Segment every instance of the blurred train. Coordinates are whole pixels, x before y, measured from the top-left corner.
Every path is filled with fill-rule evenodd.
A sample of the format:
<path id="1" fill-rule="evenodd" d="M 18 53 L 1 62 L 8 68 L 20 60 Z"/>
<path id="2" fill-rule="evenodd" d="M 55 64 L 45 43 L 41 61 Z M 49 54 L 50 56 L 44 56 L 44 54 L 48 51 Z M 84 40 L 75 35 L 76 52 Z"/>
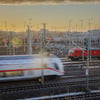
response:
<path id="1" fill-rule="evenodd" d="M 83 51 L 81 49 L 77 48 L 73 48 L 69 50 L 68 54 L 68 58 L 70 58 L 72 60 L 77 60 L 82 59 L 83 53 Z M 100 48 L 93 48 L 89 49 L 89 57 L 91 53 L 91 57 L 94 58 L 99 58 L 100 60 Z M 86 60 L 87 56 L 87 50 L 84 50 L 84 57 Z"/>
<path id="2" fill-rule="evenodd" d="M 27 56 L 23 55 L 17 56 L 4 56 L 0 57 L 0 81 L 18 80 L 25 79 L 35 79 L 33 78 L 37 79 L 41 78 L 42 72 L 44 73 L 44 76 L 59 76 L 64 75 L 64 67 L 60 59 L 56 56 L 51 54 L 52 55 L 46 56 L 41 57 L 40 55 Z"/>

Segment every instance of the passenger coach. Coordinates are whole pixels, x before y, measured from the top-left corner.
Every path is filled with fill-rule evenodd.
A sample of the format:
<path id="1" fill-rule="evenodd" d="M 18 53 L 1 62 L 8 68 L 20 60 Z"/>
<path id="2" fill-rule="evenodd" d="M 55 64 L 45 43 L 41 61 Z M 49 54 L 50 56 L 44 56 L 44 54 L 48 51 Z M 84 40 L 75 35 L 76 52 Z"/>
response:
<path id="1" fill-rule="evenodd" d="M 14 80 L 25 79 L 34 78 L 32 79 L 36 78 L 40 78 L 41 76 L 42 70 L 44 70 L 44 76 L 60 76 L 64 74 L 64 67 L 61 61 L 58 57 L 54 55 L 46 56 L 41 57 L 40 55 L 35 55 L 33 56 L 8 56 L 0 57 L 0 81 Z"/>

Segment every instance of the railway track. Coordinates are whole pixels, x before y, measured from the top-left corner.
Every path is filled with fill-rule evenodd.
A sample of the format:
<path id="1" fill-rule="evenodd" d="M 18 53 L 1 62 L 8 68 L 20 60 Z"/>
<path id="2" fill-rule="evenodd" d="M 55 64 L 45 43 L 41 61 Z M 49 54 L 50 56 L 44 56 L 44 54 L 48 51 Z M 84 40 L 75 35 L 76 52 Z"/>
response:
<path id="1" fill-rule="evenodd" d="M 55 94 L 59 94 L 69 92 L 67 93 L 71 92 L 76 91 L 76 92 L 85 91 L 86 83 L 86 78 L 80 79 L 75 79 L 71 80 L 73 79 L 62 78 L 61 80 L 55 81 L 57 80 L 51 81 L 47 81 L 49 82 L 44 83 L 44 85 L 43 85 L 39 83 L 35 83 L 37 84 L 32 83 L 24 84 L 23 86 L 23 83 L 18 85 L 12 86 L 0 87 L 0 98 L 4 98 L 2 99 L 7 100 L 7 98 L 10 98 L 10 100 L 12 99 L 12 100 L 16 98 L 16 94 L 18 98 L 16 99 L 23 98 L 32 97 L 36 97 L 41 95 L 42 97 L 45 93 L 45 95 L 52 94 L 53 92 L 53 96 Z M 94 85 L 99 86 L 100 86 L 100 79 L 99 77 L 97 78 L 93 78 L 95 79 L 91 78 L 89 79 L 89 83 L 92 83 L 89 85 L 93 91 L 94 88 L 95 90 Z"/>
<path id="2" fill-rule="evenodd" d="M 76 93 L 76 92 L 71 93 L 67 93 L 58 95 L 50 96 L 45 96 L 41 97 L 31 98 L 25 99 L 28 100 L 46 100 L 44 99 L 48 100 L 52 100 L 50 99 L 55 100 L 99 100 L 100 96 L 100 91 L 96 90 L 98 91 L 93 90 L 95 91 L 91 91 L 91 93 L 80 92 Z"/>
<path id="3" fill-rule="evenodd" d="M 76 75 L 85 75 L 86 73 L 87 65 L 87 61 L 82 62 L 84 61 L 65 61 L 68 59 L 64 58 L 61 58 L 62 62 L 64 66 L 65 73 L 64 74 L 69 76 Z M 90 61 L 89 64 L 88 68 L 89 70 L 89 75 L 92 75 L 93 77 L 93 75 L 96 76 L 96 75 L 99 76 L 100 76 L 100 60 L 92 60 L 94 61 Z"/>
<path id="4" fill-rule="evenodd" d="M 25 80 L 13 81 L 9 81 L 5 82 L 7 81 L 4 82 L 0 82 L 0 89 L 5 89 L 10 87 L 11 88 L 15 87 L 13 88 L 17 87 L 16 88 L 18 87 L 25 86 L 30 86 L 31 84 L 31 86 L 35 85 L 39 85 L 42 84 L 37 81 L 38 80 L 32 79 L 27 79 Z M 47 77 L 43 79 L 45 79 L 45 83 L 51 84 L 55 83 L 54 84 L 58 82 L 63 82 L 64 84 L 64 82 L 67 83 L 75 82 L 79 81 L 82 82 L 80 81 L 85 81 L 86 79 L 86 75 L 84 75 L 76 76 L 78 75 L 74 76 L 67 76 L 65 75 L 61 77 L 55 77 L 54 79 L 52 78 L 47 78 Z M 96 76 L 89 76 L 90 81 L 91 80 L 95 80 L 93 81 L 98 80 L 100 79 L 99 75 L 98 77 Z"/>
<path id="5" fill-rule="evenodd" d="M 71 61 L 65 58 L 60 58 L 64 66 L 79 66 L 77 67 L 86 66 L 87 65 L 87 61 Z M 91 60 L 93 61 L 89 61 L 89 65 L 91 66 L 95 65 L 93 66 L 97 65 L 96 66 L 99 65 L 100 65 L 100 60 Z"/>

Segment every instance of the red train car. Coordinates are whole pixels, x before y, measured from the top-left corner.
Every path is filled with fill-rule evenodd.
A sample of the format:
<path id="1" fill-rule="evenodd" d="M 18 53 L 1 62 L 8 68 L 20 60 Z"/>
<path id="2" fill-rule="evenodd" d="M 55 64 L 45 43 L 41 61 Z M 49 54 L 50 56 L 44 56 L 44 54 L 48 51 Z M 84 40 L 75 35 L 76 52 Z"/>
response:
<path id="1" fill-rule="evenodd" d="M 83 51 L 81 49 L 75 48 L 73 48 L 69 50 L 68 54 L 68 58 L 70 58 L 72 60 L 77 60 L 82 59 L 83 53 Z M 89 57 L 91 55 L 92 58 L 99 58 L 100 60 L 100 48 L 93 48 L 89 49 Z M 84 54 L 84 58 L 87 58 L 87 50 L 84 50 Z"/>

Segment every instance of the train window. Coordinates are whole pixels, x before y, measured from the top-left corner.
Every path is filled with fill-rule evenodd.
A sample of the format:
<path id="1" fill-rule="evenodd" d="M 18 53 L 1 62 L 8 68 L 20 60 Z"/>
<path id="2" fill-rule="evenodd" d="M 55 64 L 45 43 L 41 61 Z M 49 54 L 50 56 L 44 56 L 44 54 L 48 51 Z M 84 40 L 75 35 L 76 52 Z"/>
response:
<path id="1" fill-rule="evenodd" d="M 69 50 L 69 54 L 72 54 L 74 51 L 75 50 Z"/>
<path id="2" fill-rule="evenodd" d="M 11 77 L 18 76 L 22 76 L 23 74 L 23 72 L 21 71 L 15 71 L 11 72 L 4 72 L 0 74 L 1 77 Z"/>
<path id="3" fill-rule="evenodd" d="M 5 73 L 4 72 L 0 72 L 0 77 L 5 77 Z"/>
<path id="4" fill-rule="evenodd" d="M 76 53 L 78 53 L 78 50 L 76 50 Z"/>
<path id="5" fill-rule="evenodd" d="M 55 69 L 58 70 L 59 70 L 59 68 L 57 64 L 55 63 L 53 63 Z"/>

